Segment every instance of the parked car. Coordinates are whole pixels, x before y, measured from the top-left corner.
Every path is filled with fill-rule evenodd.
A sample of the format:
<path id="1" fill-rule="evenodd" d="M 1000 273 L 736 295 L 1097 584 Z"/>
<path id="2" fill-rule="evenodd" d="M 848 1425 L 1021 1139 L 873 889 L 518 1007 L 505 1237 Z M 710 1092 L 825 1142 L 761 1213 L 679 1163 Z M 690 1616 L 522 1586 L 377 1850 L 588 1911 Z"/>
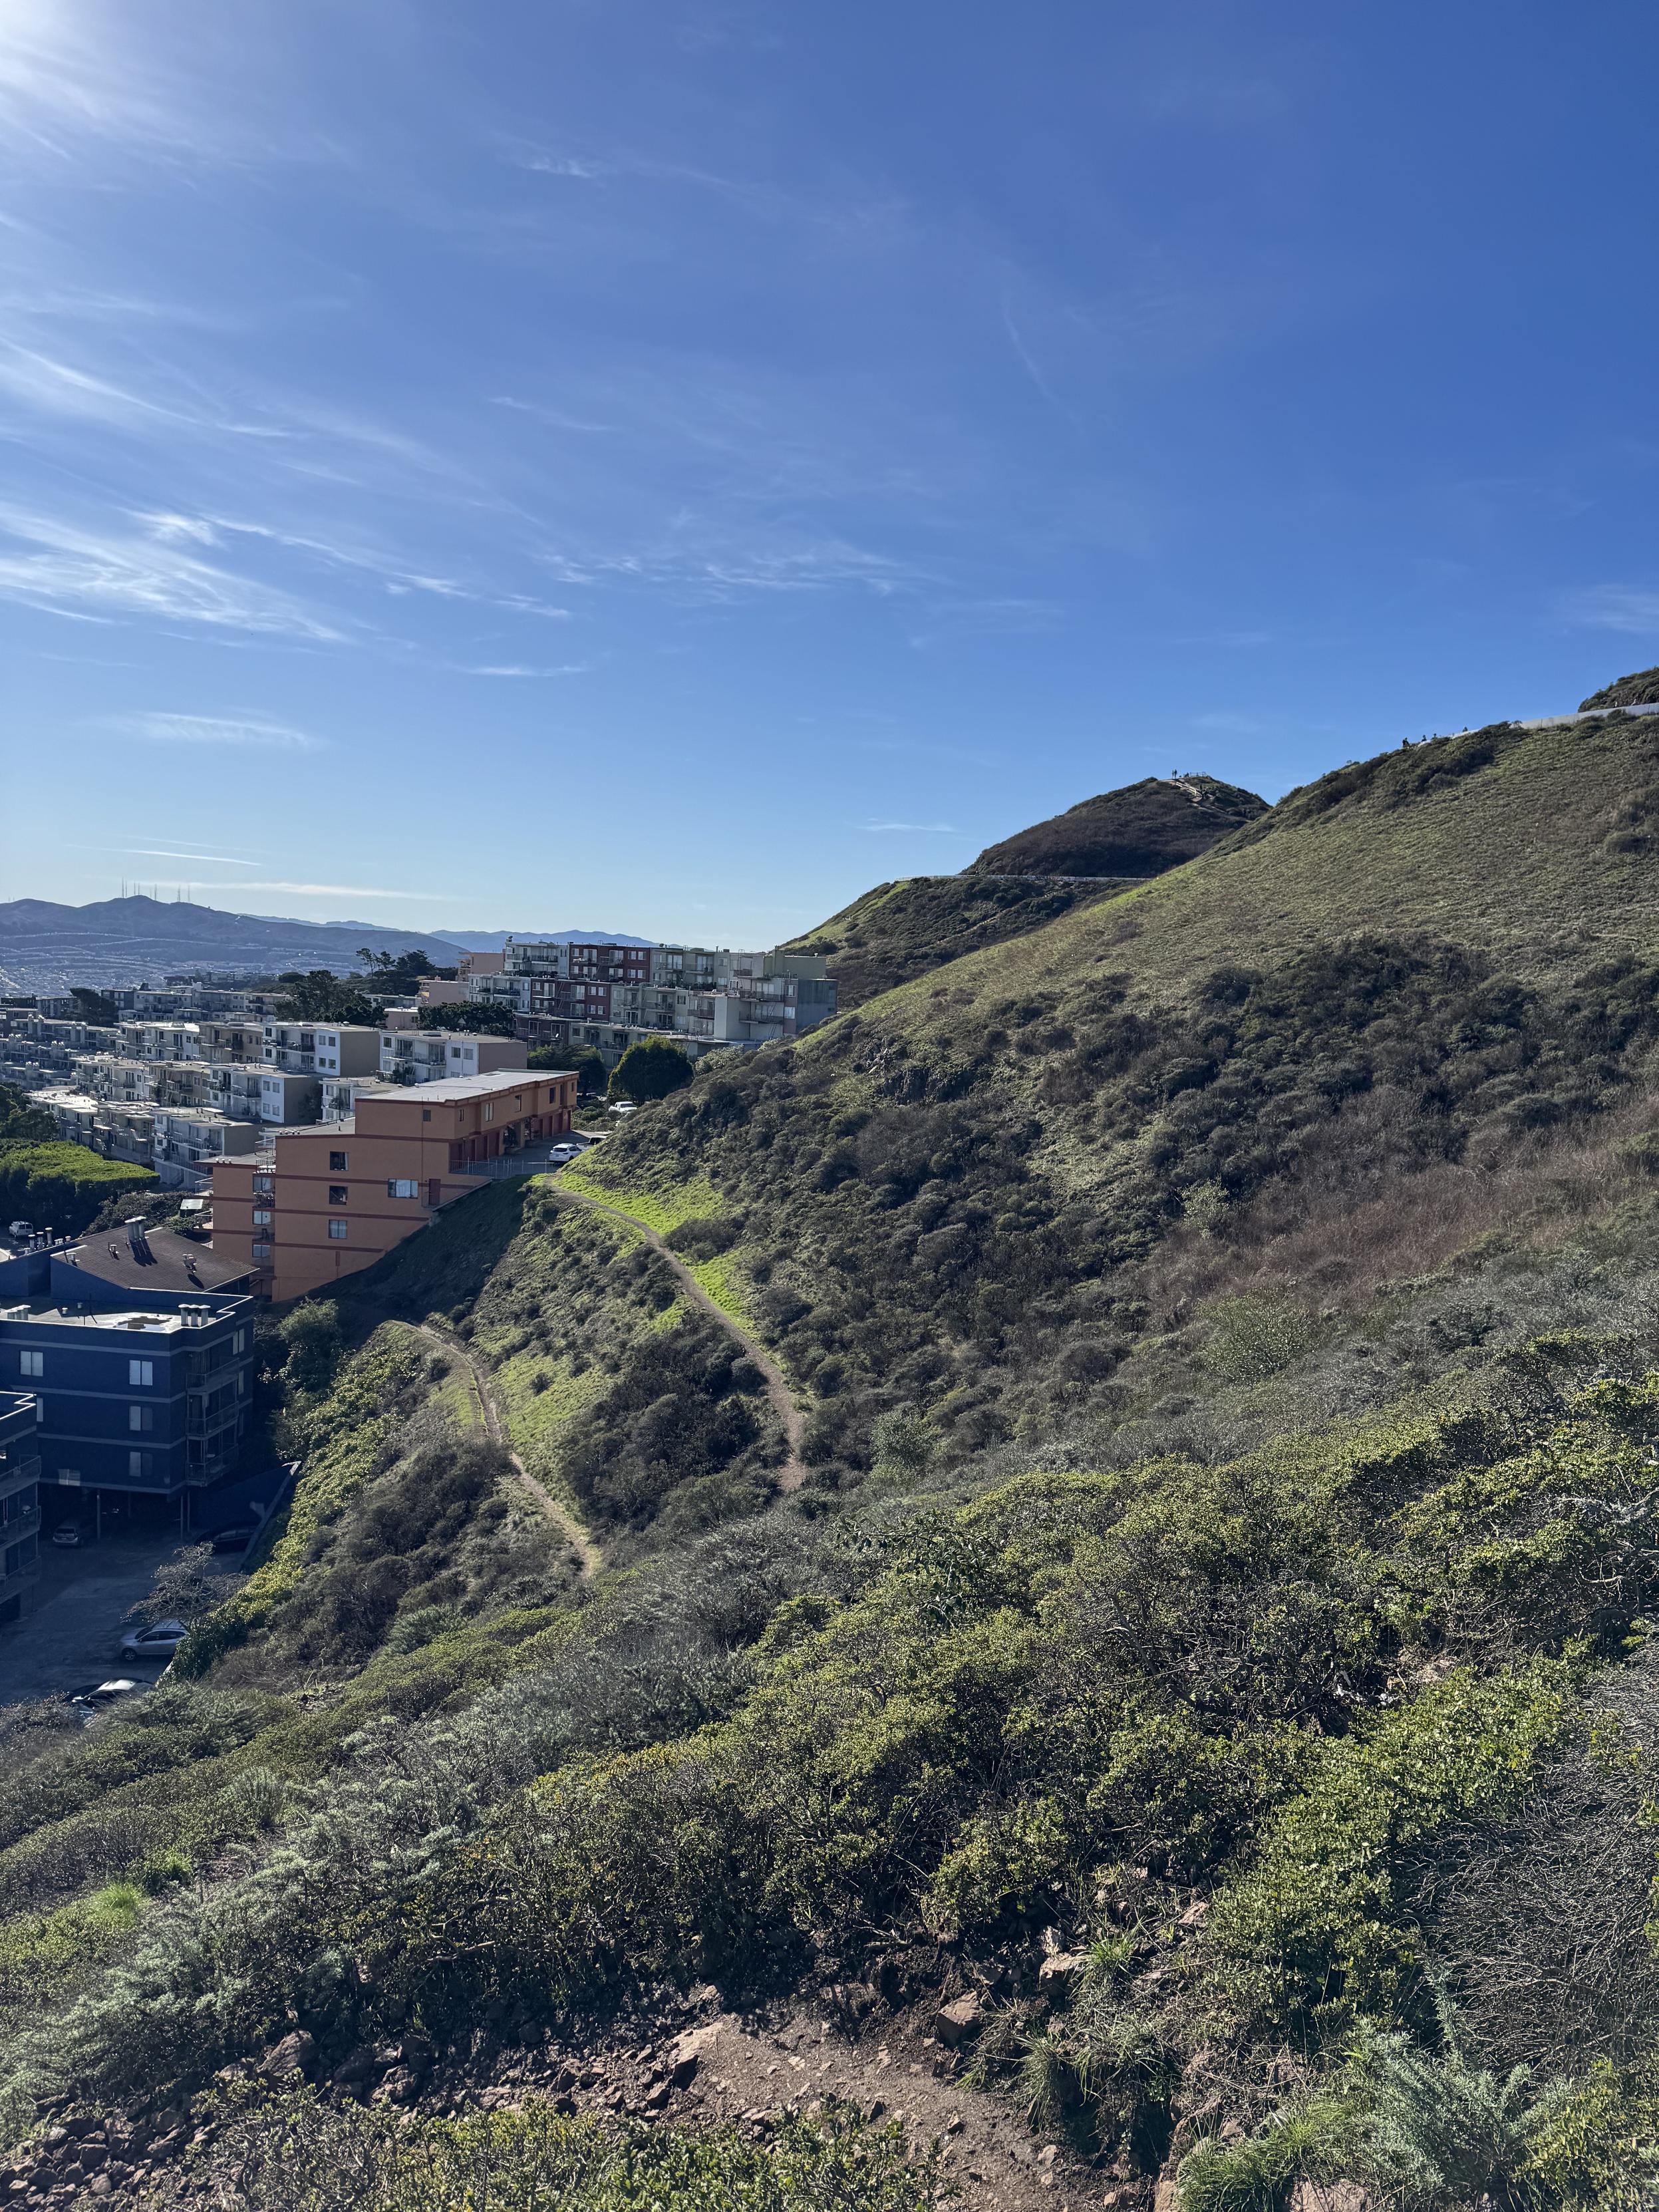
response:
<path id="1" fill-rule="evenodd" d="M 78 1547 L 83 1540 L 80 1525 L 74 1522 L 64 1522 L 58 1524 L 53 1530 L 51 1540 L 54 1546 L 67 1547 Z"/>
<path id="2" fill-rule="evenodd" d="M 581 1147 L 570 1143 L 562 1142 L 550 1146 L 549 1153 L 550 1161 L 562 1164 L 579 1156 Z"/>
<path id="3" fill-rule="evenodd" d="M 124 1659 L 171 1658 L 190 1632 L 185 1626 L 176 1620 L 166 1620 L 131 1632 L 122 1638 L 119 1656 Z"/>
<path id="4" fill-rule="evenodd" d="M 635 1102 L 624 1101 L 612 1104 L 608 1109 L 612 1115 L 625 1116 L 635 1113 L 639 1109 Z"/>
<path id="5" fill-rule="evenodd" d="M 83 1723 L 89 1722 L 96 1714 L 124 1697 L 137 1691 L 142 1686 L 132 1678 L 116 1678 L 66 1693 L 66 1701 L 77 1710 Z"/>
<path id="6" fill-rule="evenodd" d="M 211 1548 L 216 1553 L 245 1552 L 257 1532 L 252 1524 L 244 1524 L 222 1529 L 210 1537 Z"/>
<path id="7" fill-rule="evenodd" d="M 9 1224 L 8 1236 L 15 1242 L 23 1242 L 33 1237 L 34 1225 L 25 1220 L 14 1220 Z"/>

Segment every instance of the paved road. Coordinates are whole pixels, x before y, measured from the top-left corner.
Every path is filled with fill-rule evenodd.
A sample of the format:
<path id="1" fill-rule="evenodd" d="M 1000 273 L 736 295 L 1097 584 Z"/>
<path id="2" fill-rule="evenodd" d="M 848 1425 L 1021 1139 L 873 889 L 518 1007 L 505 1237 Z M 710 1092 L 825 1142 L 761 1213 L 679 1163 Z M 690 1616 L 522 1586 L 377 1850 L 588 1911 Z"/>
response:
<path id="1" fill-rule="evenodd" d="M 131 1625 L 125 1618 L 129 1607 L 149 1591 L 156 1568 L 179 1547 L 177 1533 L 159 1536 L 111 1536 L 72 1551 L 45 1547 L 33 1609 L 20 1624 L 0 1630 L 0 1705 L 56 1695 L 123 1674 L 143 1681 L 160 1674 L 162 1662 L 127 1662 L 118 1660 L 119 1640 Z"/>
<path id="2" fill-rule="evenodd" d="M 787 1378 L 766 1346 L 713 1299 L 682 1259 L 666 1243 L 661 1234 L 625 1211 L 559 1185 L 556 1180 L 552 1186 L 559 1200 L 609 1215 L 634 1227 L 665 1259 L 690 1298 L 741 1344 L 765 1379 L 769 1398 L 783 1429 L 788 1449 L 788 1458 L 779 1477 L 779 1489 L 787 1492 L 799 1488 L 806 1474 L 801 1455 L 805 1434 L 805 1419 Z"/>

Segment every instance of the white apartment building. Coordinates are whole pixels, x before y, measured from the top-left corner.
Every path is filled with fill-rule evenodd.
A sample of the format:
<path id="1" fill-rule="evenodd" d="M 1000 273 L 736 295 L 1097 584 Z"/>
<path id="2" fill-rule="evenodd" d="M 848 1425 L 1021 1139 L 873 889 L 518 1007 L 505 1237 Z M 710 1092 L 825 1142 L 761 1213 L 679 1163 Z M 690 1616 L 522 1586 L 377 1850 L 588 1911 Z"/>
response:
<path id="1" fill-rule="evenodd" d="M 521 1039 L 454 1032 L 416 1030 L 381 1031 L 379 1070 L 381 1079 L 401 1083 L 422 1083 L 526 1066 L 526 1048 Z"/>
<path id="2" fill-rule="evenodd" d="M 322 1077 L 377 1074 L 379 1071 L 381 1030 L 376 1027 L 284 1022 L 272 1019 L 263 1024 L 263 1058 L 269 1065 L 289 1073 Z"/>

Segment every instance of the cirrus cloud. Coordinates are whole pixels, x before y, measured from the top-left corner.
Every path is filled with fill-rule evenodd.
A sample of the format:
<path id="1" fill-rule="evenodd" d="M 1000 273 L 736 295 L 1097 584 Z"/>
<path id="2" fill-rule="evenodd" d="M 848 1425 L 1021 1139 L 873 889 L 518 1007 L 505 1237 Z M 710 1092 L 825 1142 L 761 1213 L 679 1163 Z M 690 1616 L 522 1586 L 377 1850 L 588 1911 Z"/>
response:
<path id="1" fill-rule="evenodd" d="M 257 716 L 210 716 L 166 711 L 151 711 L 106 718 L 102 726 L 150 742 L 304 750 L 318 750 L 323 740 L 289 726 Z"/>

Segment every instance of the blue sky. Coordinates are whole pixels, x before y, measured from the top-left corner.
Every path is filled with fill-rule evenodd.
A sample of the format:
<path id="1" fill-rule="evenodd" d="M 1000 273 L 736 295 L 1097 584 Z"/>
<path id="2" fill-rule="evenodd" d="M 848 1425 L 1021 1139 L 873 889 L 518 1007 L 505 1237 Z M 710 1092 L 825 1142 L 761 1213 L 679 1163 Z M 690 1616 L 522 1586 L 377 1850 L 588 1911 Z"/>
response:
<path id="1" fill-rule="evenodd" d="M 246 910 L 459 927 L 587 925 L 744 945 L 801 929 L 883 878 L 960 867 L 982 844 L 1090 793 L 1148 774 L 1202 769 L 1270 794 L 1405 735 L 1565 708 L 1610 676 L 1659 660 L 1659 385 L 1655 377 L 1659 20 L 1650 5 L 1044 4 L 749 5 L 746 0 L 0 0 L 0 599 L 7 893 L 86 901 L 137 878 Z"/>

